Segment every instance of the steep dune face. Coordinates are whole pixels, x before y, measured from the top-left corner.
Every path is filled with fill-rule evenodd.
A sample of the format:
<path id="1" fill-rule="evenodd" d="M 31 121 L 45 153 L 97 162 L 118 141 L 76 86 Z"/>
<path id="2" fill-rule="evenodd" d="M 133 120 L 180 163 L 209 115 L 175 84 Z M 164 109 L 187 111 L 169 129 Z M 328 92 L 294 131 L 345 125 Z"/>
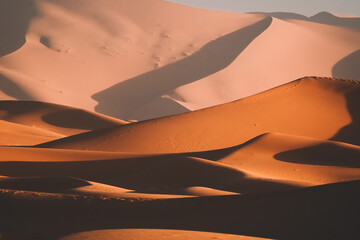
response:
<path id="1" fill-rule="evenodd" d="M 137 123 L 126 126 L 116 127 L 74 136 L 47 143 L 41 146 L 45 147 L 115 151 L 120 151 L 149 153 L 172 152 L 185 152 L 211 150 L 235 146 L 261 134 L 269 132 L 274 132 L 325 139 L 331 139 L 359 145 L 359 128 L 357 122 L 359 115 L 357 106 L 360 95 L 360 86 L 357 81 L 325 78 L 314 78 L 308 77 L 256 95 L 233 102 L 218 106 L 189 113 Z"/>
<path id="2" fill-rule="evenodd" d="M 305 19 L 300 20 L 282 19 L 261 14 L 249 14 L 231 13 L 199 9 L 159 0 L 81 1 L 51 0 L 17 0 L 0 2 L 1 18 L 0 33 L 2 37 L 0 44 L 0 99 L 13 100 L 34 100 L 68 105 L 98 112 L 122 119 L 132 119 L 143 120 L 185 112 L 215 105 L 245 97 L 285 83 L 290 79 L 296 79 L 306 75 L 334 76 L 339 77 L 358 77 L 358 69 L 341 65 L 332 72 L 333 66 L 346 57 L 350 56 L 360 48 L 360 34 L 356 29 L 347 27 L 357 20 L 319 14 L 316 21 L 328 24 L 321 24 Z M 10 23 L 15 29 L 11 32 L 5 23 Z"/>

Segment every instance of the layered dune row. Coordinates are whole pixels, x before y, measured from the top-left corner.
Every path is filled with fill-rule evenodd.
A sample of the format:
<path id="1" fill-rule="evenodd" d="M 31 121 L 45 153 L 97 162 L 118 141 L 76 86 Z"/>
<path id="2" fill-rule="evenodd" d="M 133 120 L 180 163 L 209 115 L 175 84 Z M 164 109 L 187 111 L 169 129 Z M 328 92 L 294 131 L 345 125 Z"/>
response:
<path id="1" fill-rule="evenodd" d="M 141 122 L 127 123 L 96 114 L 62 106 L 36 102 L 6 101 L 1 102 L 3 122 L 15 125 L 19 128 L 7 129 L 9 133 L 19 134 L 20 126 L 38 130 L 37 135 L 44 131 L 56 139 L 37 145 L 35 141 L 18 147 L 11 143 L 0 146 L 0 200 L 2 204 L 1 228 L 5 238 L 27 239 L 23 236 L 31 236 L 43 239 L 158 239 L 162 237 L 169 239 L 303 239 L 310 234 L 318 239 L 328 239 L 336 235 L 346 240 L 357 235 L 356 218 L 359 212 L 358 200 L 360 196 L 358 182 L 360 178 L 359 163 L 360 151 L 357 120 L 360 115 L 356 109 L 360 95 L 360 85 L 357 81 L 328 78 L 307 77 L 241 100 L 193 112 Z M 65 108 L 69 113 L 61 120 L 51 122 L 47 116 L 57 115 L 61 116 Z M 86 125 L 78 116 L 79 112 L 86 115 Z M 301 232 L 295 231 L 299 224 L 303 227 Z M 67 225 L 68 218 L 77 219 Z"/>

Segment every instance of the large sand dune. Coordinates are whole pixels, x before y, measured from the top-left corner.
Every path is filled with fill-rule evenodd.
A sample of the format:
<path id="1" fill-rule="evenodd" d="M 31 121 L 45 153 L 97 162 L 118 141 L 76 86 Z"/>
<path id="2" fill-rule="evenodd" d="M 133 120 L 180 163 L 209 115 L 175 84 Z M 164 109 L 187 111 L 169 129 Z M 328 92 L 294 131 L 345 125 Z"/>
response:
<path id="1" fill-rule="evenodd" d="M 323 76 L 359 79 L 359 69 L 353 65 L 359 60 L 357 52 L 360 48 L 359 18 L 341 17 L 324 12 L 310 18 L 287 13 L 269 14 L 264 13 L 242 14 L 198 9 L 160 0 L 67 1 L 63 0 L 3 0 L 0 4 L 0 36 L 0 81 L 1 87 L 0 100 L 34 100 L 62 104 L 98 112 L 122 119 L 132 119 L 141 120 L 185 112 L 231 101 L 257 93 L 304 76 Z M 11 23 L 11 30 L 6 26 Z"/>
<path id="2" fill-rule="evenodd" d="M 206 239 L 243 240 L 262 239 L 360 239 L 359 225 L 360 209 L 360 75 L 359 68 L 360 18 L 323 12 L 311 17 L 288 13 L 232 13 L 199 9 L 159 0 L 0 0 L 0 240 L 50 239 L 69 240 L 119 239 L 170 240 Z"/>
<path id="3" fill-rule="evenodd" d="M 360 116 L 358 105 L 360 96 L 360 85 L 358 81 L 307 77 L 241 100 L 193 112 L 111 128 L 96 131 L 68 137 L 44 144 L 44 147 L 114 151 L 125 151 L 149 153 L 180 152 L 202 151 L 230 147 L 238 145 L 261 134 L 273 132 L 312 137 L 323 139 L 331 139 L 359 145 L 360 141 L 358 120 Z"/>

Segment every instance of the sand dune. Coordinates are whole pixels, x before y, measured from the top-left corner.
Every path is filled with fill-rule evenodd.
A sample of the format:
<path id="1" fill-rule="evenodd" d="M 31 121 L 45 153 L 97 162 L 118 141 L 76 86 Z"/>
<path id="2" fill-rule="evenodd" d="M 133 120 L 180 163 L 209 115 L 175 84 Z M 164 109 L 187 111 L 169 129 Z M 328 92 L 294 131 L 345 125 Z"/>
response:
<path id="1" fill-rule="evenodd" d="M 73 136 L 40 145 L 44 147 L 114 151 L 128 151 L 140 153 L 189 152 L 210 150 L 230 147 L 238 145 L 263 133 L 274 132 L 325 139 L 330 139 L 355 144 L 360 144 L 358 121 L 360 114 L 357 107 L 360 94 L 358 81 L 323 78 L 315 78 L 307 77 L 244 99 L 206 109 L 184 114 L 101 130 Z"/>
<path id="2" fill-rule="evenodd" d="M 357 180 L 360 174 L 358 157 L 360 153 L 360 148 L 354 145 L 305 137 L 292 136 L 281 134 L 267 134 L 258 137 L 244 144 L 230 148 L 204 152 L 163 155 L 143 155 L 102 152 L 28 148 L 1 148 L 0 153 L 4 156 L 0 158 L 1 175 L 16 177 L 25 176 L 29 177 L 40 176 L 69 176 L 103 183 L 144 193 L 161 194 L 175 194 L 184 195 L 188 193 L 196 195 L 218 195 L 217 190 L 235 193 L 260 193 L 272 191 L 281 191 L 294 188 L 346 181 Z M 26 156 L 32 156 L 28 160 Z"/>
<path id="3" fill-rule="evenodd" d="M 0 124 L 1 128 L 0 133 L 1 134 L 0 139 L 0 145 L 33 145 L 45 142 L 64 137 L 65 136 L 51 132 L 38 128 L 30 127 L 1 120 L 0 119 Z"/>
<path id="4" fill-rule="evenodd" d="M 122 119 L 143 120 L 195 110 L 243 98 L 304 76 L 330 76 L 359 79 L 359 69 L 353 66 L 360 46 L 360 35 L 358 29 L 358 18 L 341 17 L 325 12 L 309 18 L 300 17 L 291 13 L 278 14 L 254 13 L 250 14 L 232 13 L 199 9 L 160 0 L 141 0 L 81 1 L 71 2 L 64 0 L 16 0 L 17 4 L 9 0 L 0 2 L 1 22 L 10 22 L 13 27 L 11 31 L 4 25 L 0 25 L 0 74 L 0 100 L 33 100 L 61 104 L 94 111 Z"/>
<path id="5" fill-rule="evenodd" d="M 290 178 L 286 179 L 267 178 L 248 173 L 241 168 L 237 168 L 212 160 L 217 157 L 217 152 L 209 153 L 170 155 L 160 155 L 139 156 L 128 154 L 121 154 L 101 152 L 63 150 L 55 150 L 15 147 L 1 147 L 0 152 L 0 175 L 12 177 L 40 177 L 67 176 L 101 183 L 127 189 L 134 190 L 138 193 L 165 194 L 190 195 L 217 195 L 222 191 L 227 194 L 240 193 L 255 193 L 287 190 L 303 186 L 310 186 L 309 182 L 294 181 Z M 351 177 L 352 169 L 347 172 L 350 179 Z"/>
<path id="6" fill-rule="evenodd" d="M 0 145 L 33 145 L 53 140 L 67 136 L 81 133 L 93 130 L 126 124 L 127 122 L 96 113 L 70 107 L 40 102 L 24 101 L 0 101 L 0 124 L 1 128 Z"/>
<path id="7" fill-rule="evenodd" d="M 70 107 L 40 102 L 24 101 L 0 101 L 0 119 L 8 122 L 40 129 L 63 135 L 71 135 L 87 131 L 110 127 L 120 125 L 128 123 L 127 122 L 96 113 Z"/>
<path id="8" fill-rule="evenodd" d="M 249 173 L 253 173 L 259 176 L 276 179 L 290 180 L 302 182 L 306 182 L 313 185 L 317 185 L 342 181 L 358 180 L 360 172 L 360 160 L 359 162 L 360 147 L 353 145 L 329 141 L 322 141 L 317 139 L 279 134 L 272 133 L 263 135 L 246 143 L 238 148 L 238 150 L 233 149 L 230 154 L 217 161 L 243 170 Z"/>
<path id="9" fill-rule="evenodd" d="M 360 88 L 359 53 L 360 45 L 359 18 L 323 12 L 311 17 L 288 13 L 232 13 L 199 9 L 159 0 L 1 0 L 0 8 L 0 239 L 58 239 L 62 240 L 93 239 L 249 239 L 360 239 L 358 220 L 360 216 Z"/>

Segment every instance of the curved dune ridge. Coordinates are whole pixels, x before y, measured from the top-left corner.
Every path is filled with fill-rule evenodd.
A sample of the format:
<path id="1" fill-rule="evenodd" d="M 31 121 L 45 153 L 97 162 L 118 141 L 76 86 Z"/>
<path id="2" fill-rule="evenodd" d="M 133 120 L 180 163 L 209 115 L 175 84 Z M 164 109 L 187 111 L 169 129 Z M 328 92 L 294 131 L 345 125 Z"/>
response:
<path id="1" fill-rule="evenodd" d="M 358 132 L 360 85 L 357 81 L 331 78 L 306 77 L 256 95 L 221 105 L 188 113 L 141 122 L 124 124 L 119 121 L 88 112 L 80 112 L 89 120 L 95 119 L 93 125 L 91 121 L 79 129 L 79 110 L 45 103 L 3 101 L 0 105 L 6 123 L 24 127 L 27 131 L 40 129 L 49 130 L 47 137 L 55 132 L 74 131 L 73 135 L 34 146 L 0 146 L 0 203 L 2 214 L 0 218 L 0 233 L 7 239 L 24 239 L 29 236 L 41 239 L 112 239 L 116 238 L 137 239 L 192 239 L 303 239 L 310 234 L 318 239 L 329 239 L 335 235 L 348 240 L 358 235 L 356 220 L 359 212 L 360 150 Z M 54 118 L 55 126 L 45 115 L 61 116 L 65 109 L 71 113 L 63 118 Z M 106 128 L 96 129 L 87 128 L 85 133 L 76 133 L 88 126 L 101 126 Z M 69 226 L 63 219 L 77 219 Z M 297 232 L 298 224 L 302 224 L 302 232 Z M 30 127 L 34 122 L 38 122 L 39 127 Z"/>
<path id="2" fill-rule="evenodd" d="M 311 17 L 288 13 L 232 13 L 194 8 L 160 0 L 1 0 L 0 8 L 0 240 L 29 239 L 47 240 L 140 239 L 185 239 L 287 239 L 360 239 L 358 220 L 360 216 L 360 90 L 359 53 L 360 45 L 359 18 L 323 12 Z"/>
<path id="3" fill-rule="evenodd" d="M 358 81 L 327 78 L 306 77 L 256 95 L 233 102 L 193 112 L 121 126 L 76 135 L 42 144 L 41 147 L 110 151 L 122 151 L 148 153 L 159 153 L 204 151 L 235 146 L 264 133 L 274 132 L 325 139 L 330 139 L 359 145 L 360 141 L 358 120 L 360 115 L 358 104 L 360 97 L 360 85 Z"/>
<path id="4" fill-rule="evenodd" d="M 41 102 L 25 101 L 0 101 L 0 119 L 1 131 L 0 144 L 3 145 L 32 145 L 41 143 L 71 135 L 93 130 L 126 124 L 129 122 L 127 122 L 90 111 L 65 106 Z"/>
<path id="5" fill-rule="evenodd" d="M 243 98 L 304 76 L 323 76 L 359 79 L 359 70 L 355 65 L 360 47 L 359 18 L 340 17 L 329 13 L 321 13 L 309 18 L 288 13 L 232 13 L 199 9 L 160 0 L 110 0 L 106 1 L 84 0 L 73 1 L 61 0 L 5 0 L 0 3 L 1 21 L 11 23 L 12 29 L 0 25 L 0 100 L 31 100 L 61 104 L 97 112 L 126 120 L 145 120 L 199 109 Z"/>

